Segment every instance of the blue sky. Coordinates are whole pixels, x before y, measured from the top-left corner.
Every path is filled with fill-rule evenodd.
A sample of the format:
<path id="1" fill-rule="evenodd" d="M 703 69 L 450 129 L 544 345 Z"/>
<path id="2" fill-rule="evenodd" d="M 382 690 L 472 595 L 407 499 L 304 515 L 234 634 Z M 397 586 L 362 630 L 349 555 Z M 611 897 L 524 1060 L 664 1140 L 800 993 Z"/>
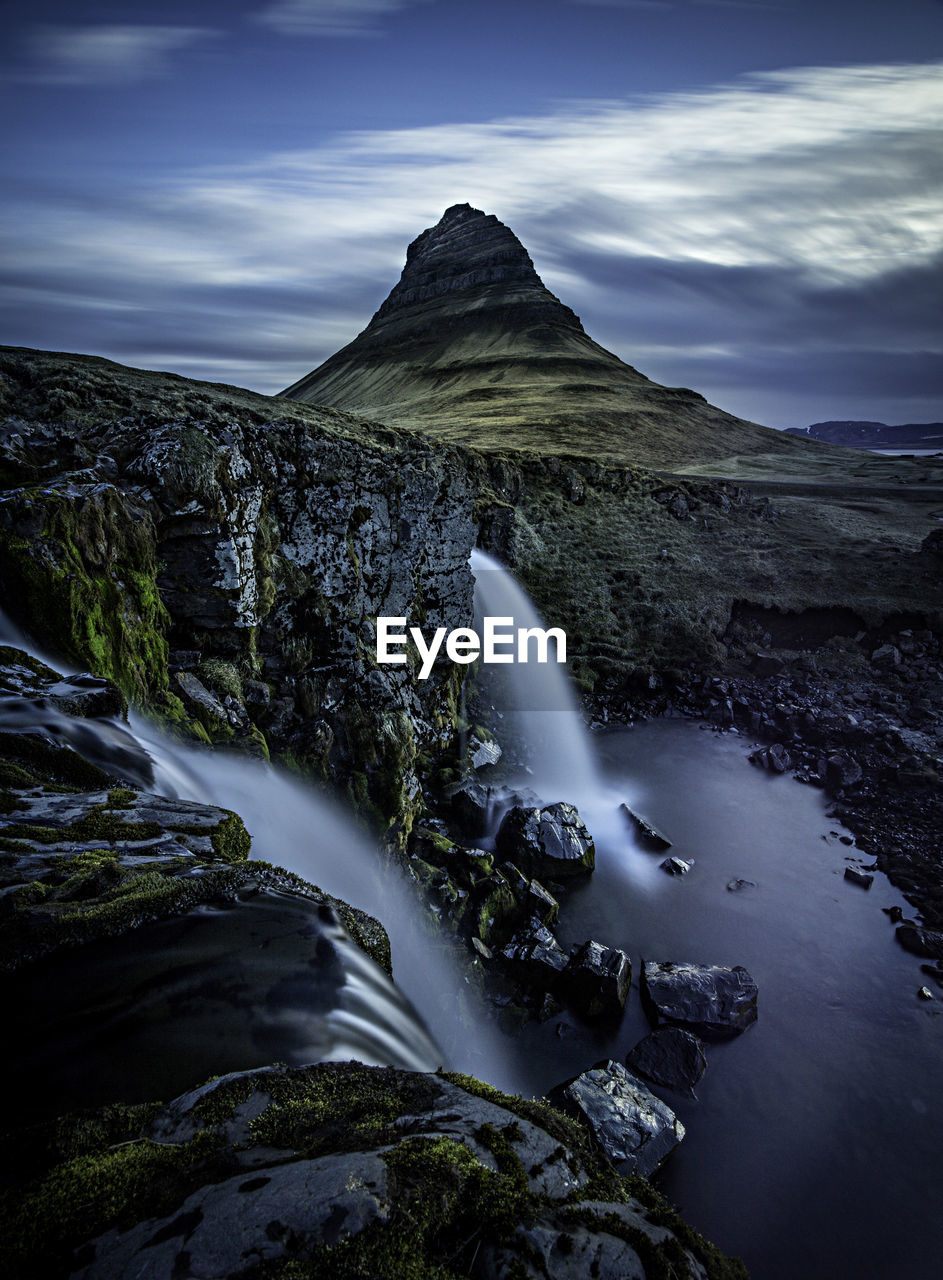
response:
<path id="1" fill-rule="evenodd" d="M 453 203 L 467 201 L 504 220 L 525 242 L 545 283 L 579 314 L 591 336 L 657 381 L 693 387 L 730 411 L 779 427 L 844 416 L 897 422 L 943 420 L 940 302 L 943 285 L 943 1 L 934 0 L 475 0 L 280 0 L 88 4 L 38 0 L 30 6 L 0 4 L 6 37 L 0 67 L 3 118 L 0 342 L 90 353 L 270 392 L 289 384 L 359 332 L 400 275 L 407 243 Z"/>

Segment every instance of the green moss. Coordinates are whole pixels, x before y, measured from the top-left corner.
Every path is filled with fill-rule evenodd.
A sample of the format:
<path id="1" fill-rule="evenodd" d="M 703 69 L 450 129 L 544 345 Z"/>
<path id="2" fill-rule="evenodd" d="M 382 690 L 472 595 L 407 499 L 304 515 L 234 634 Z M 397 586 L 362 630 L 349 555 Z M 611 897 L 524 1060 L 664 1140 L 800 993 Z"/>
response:
<path id="1" fill-rule="evenodd" d="M 114 682 L 130 698 L 141 704 L 167 687 L 167 646 L 165 636 L 170 621 L 156 587 L 155 535 L 150 521 L 115 489 L 103 487 L 77 497 L 69 489 L 50 487 L 18 491 L 11 499 L 10 523 L 0 533 L 0 557 L 4 591 L 18 602 L 19 614 L 29 618 L 31 630 L 37 638 Z M 24 536 L 9 530 L 38 528 L 39 536 Z"/>
<path id="2" fill-rule="evenodd" d="M 201 680 L 215 692 L 224 696 L 229 695 L 241 700 L 243 696 L 243 679 L 238 669 L 233 663 L 217 657 L 202 660 L 197 671 Z"/>
<path id="3" fill-rule="evenodd" d="M 79 1143 L 87 1149 L 62 1163 L 35 1185 L 6 1197 L 5 1214 L 6 1228 L 0 1240 L 0 1269 L 6 1276 L 65 1274 L 70 1253 L 76 1245 L 111 1228 L 126 1229 L 142 1219 L 171 1212 L 189 1192 L 202 1184 L 201 1171 L 220 1148 L 220 1139 L 204 1131 L 183 1145 L 165 1145 L 137 1135 L 148 1112 L 143 1108 L 123 1109 L 124 1126 L 102 1125 L 97 1134 L 86 1125 Z M 128 1134 L 122 1142 L 116 1140 L 123 1126 Z M 101 1144 L 110 1137 L 113 1142 L 102 1151 Z"/>
<path id="4" fill-rule="evenodd" d="M 214 852 L 221 860 L 231 863 L 243 862 L 247 859 L 251 844 L 251 839 L 241 818 L 234 813 L 228 813 L 210 833 L 211 842 Z"/>

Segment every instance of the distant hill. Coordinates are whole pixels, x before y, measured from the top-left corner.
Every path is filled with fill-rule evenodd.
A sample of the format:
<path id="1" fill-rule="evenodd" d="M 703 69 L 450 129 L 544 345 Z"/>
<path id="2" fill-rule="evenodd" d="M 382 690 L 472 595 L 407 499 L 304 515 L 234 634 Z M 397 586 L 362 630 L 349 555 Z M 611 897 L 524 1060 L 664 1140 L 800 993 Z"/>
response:
<path id="1" fill-rule="evenodd" d="M 726 413 L 692 390 L 658 385 L 590 339 L 577 316 L 543 285 L 523 244 L 499 219 L 463 204 L 454 206 L 409 246 L 403 275 L 361 335 L 281 394 L 289 398 L 342 409 L 449 441 L 488 450 L 532 450 L 547 454 L 578 454 L 622 463 L 669 469 L 744 456 L 770 455 L 785 462 L 827 450 Z"/>
<path id="2" fill-rule="evenodd" d="M 897 450 L 938 448 L 943 452 L 943 422 L 934 423 L 891 425 L 878 422 L 850 420 L 832 420 L 813 424 L 806 428 L 787 428 L 786 434 L 838 445 L 861 448 Z"/>

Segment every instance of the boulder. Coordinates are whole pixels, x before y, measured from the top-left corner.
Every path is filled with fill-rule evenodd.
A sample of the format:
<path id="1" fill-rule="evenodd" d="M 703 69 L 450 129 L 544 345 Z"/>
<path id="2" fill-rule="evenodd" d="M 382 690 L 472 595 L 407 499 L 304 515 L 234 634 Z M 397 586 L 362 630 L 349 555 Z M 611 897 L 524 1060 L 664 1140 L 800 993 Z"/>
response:
<path id="1" fill-rule="evenodd" d="M 626 1057 L 626 1066 L 635 1074 L 655 1084 L 694 1097 L 694 1088 L 706 1071 L 707 1061 L 701 1043 L 696 1036 L 679 1027 L 667 1026 L 653 1031 L 636 1045 Z"/>
<path id="2" fill-rule="evenodd" d="M 554 988 L 567 967 L 568 957 L 548 928 L 538 920 L 532 919 L 525 927 L 515 933 L 508 943 L 501 949 L 500 954 L 515 980 L 527 986 L 546 991 Z"/>
<path id="3" fill-rule="evenodd" d="M 591 872 L 595 864 L 595 846 L 575 807 L 562 801 L 541 809 L 514 805 L 505 816 L 496 836 L 496 851 L 502 858 L 511 861 L 528 875 L 551 879 L 566 879 Z"/>
<path id="4" fill-rule="evenodd" d="M 685 875 L 690 871 L 694 864 L 694 860 L 684 860 L 676 856 L 672 856 L 662 861 L 660 868 L 670 875 L 675 876 L 681 876 Z"/>
<path id="5" fill-rule="evenodd" d="M 595 941 L 589 940 L 572 951 L 560 981 L 560 992 L 581 1016 L 590 1020 L 619 1017 L 623 1011 L 631 987 L 632 967 L 629 957 L 619 949 L 606 947 Z"/>
<path id="6" fill-rule="evenodd" d="M 36 1180 L 20 1179 L 11 1189 L 11 1214 L 25 1228 L 3 1242 L 6 1275 L 73 1275 L 80 1280 L 112 1280 L 120 1276 L 336 1275 L 353 1257 L 357 1275 L 474 1275 L 480 1277 L 638 1277 L 664 1273 L 691 1280 L 719 1273 L 720 1256 L 646 1185 L 622 1181 L 575 1120 L 467 1078 L 371 1068 L 352 1062 L 331 1062 L 300 1068 L 270 1067 L 221 1076 L 163 1105 L 113 1109 L 67 1120 L 35 1148 Z M 626 1167 L 651 1167 L 680 1135 L 680 1126 L 656 1132 L 656 1101 L 639 1093 L 634 1113 L 627 1091 L 619 1099 L 633 1127 L 617 1150 L 627 1149 Z"/>
<path id="7" fill-rule="evenodd" d="M 551 1102 L 587 1125 L 607 1156 L 621 1171 L 649 1177 L 684 1137 L 685 1129 L 670 1108 L 620 1063 L 605 1059 L 574 1078 L 555 1087 L 548 1096 Z"/>
<path id="8" fill-rule="evenodd" d="M 641 988 L 642 999 L 652 1019 L 679 1025 L 706 1039 L 719 1040 L 739 1035 L 757 1019 L 757 987 L 747 970 L 741 966 L 729 967 L 698 964 L 644 961 Z"/>
<path id="9" fill-rule="evenodd" d="M 869 890 L 873 882 L 874 878 L 873 874 L 867 873 L 853 867 L 846 867 L 844 871 L 844 879 L 853 883 L 861 887 L 866 890 Z"/>
<path id="10" fill-rule="evenodd" d="M 450 800 L 450 806 L 462 833 L 467 836 L 478 837 L 487 833 L 493 809 L 493 790 L 472 778 L 461 783 L 452 793 Z"/>
<path id="11" fill-rule="evenodd" d="M 920 957 L 943 961 L 943 930 L 928 929 L 911 923 L 901 923 L 896 930 L 897 940 L 904 949 Z"/>
<path id="12" fill-rule="evenodd" d="M 863 774 L 861 766 L 852 756 L 842 752 L 836 752 L 827 759 L 825 775 L 827 788 L 832 792 L 852 787 L 861 781 Z"/>
<path id="13" fill-rule="evenodd" d="M 630 808 L 625 802 L 618 807 L 632 826 L 641 842 L 645 845 L 657 851 L 665 850 L 671 847 L 671 841 L 643 817 Z"/>

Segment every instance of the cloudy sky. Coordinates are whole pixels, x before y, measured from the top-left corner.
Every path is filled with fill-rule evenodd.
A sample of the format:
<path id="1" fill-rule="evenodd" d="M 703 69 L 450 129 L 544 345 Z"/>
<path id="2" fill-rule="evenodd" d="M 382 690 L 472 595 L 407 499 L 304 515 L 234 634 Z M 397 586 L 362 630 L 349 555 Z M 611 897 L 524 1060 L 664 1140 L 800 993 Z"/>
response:
<path id="1" fill-rule="evenodd" d="M 777 427 L 850 416 L 894 422 L 943 420 L 940 302 L 943 288 L 943 0 L 254 0 L 36 1 L 0 4 L 5 38 L 0 64 L 3 121 L 0 343 L 96 353 L 121 361 L 276 392 L 359 333 L 398 278 L 408 242 L 457 201 L 497 214 L 526 244 L 545 283 L 579 314 L 592 337 L 657 381 L 693 387 L 726 409 Z"/>

